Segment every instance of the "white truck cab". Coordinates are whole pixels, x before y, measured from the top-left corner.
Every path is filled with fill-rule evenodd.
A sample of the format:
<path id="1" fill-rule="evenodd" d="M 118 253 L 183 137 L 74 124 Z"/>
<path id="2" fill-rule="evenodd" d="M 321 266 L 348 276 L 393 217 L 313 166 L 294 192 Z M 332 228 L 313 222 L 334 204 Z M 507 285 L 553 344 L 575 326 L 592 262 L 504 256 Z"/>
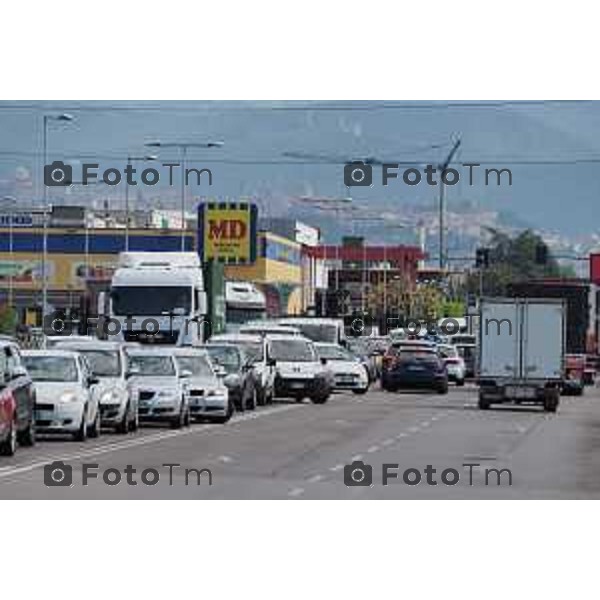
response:
<path id="1" fill-rule="evenodd" d="M 106 322 L 105 331 L 109 339 L 131 341 L 150 344 L 197 345 L 202 343 L 206 326 L 207 302 L 203 274 L 199 257 L 195 252 L 125 252 L 120 254 L 118 267 L 111 281 L 109 311 L 110 321 Z"/>

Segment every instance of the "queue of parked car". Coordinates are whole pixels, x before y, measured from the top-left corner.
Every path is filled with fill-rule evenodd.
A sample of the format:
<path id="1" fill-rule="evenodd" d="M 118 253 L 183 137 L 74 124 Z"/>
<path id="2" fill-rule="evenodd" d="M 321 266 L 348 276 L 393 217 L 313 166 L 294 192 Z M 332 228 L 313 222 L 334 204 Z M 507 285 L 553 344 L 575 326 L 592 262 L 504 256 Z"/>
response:
<path id="1" fill-rule="evenodd" d="M 422 340 L 393 339 L 385 336 L 340 340 L 340 327 L 328 321 L 315 328 L 314 322 L 297 319 L 282 323 L 264 322 L 248 324 L 235 333 L 216 335 L 201 347 L 175 347 L 100 340 L 82 336 L 55 337 L 46 339 L 42 349 L 22 350 L 13 338 L 0 338 L 0 454 L 13 455 L 18 445 L 34 445 L 37 434 L 63 434 L 80 441 L 99 436 L 103 430 L 126 434 L 146 425 L 161 424 L 176 428 L 188 427 L 193 421 L 228 422 L 235 413 L 271 404 L 275 398 L 288 398 L 299 402 L 308 399 L 315 404 L 324 404 L 335 391 L 349 391 L 364 395 L 379 378 L 382 389 L 392 391 L 405 387 L 423 387 L 445 393 L 451 380 L 462 386 L 466 376 L 465 363 L 455 347 Z"/>

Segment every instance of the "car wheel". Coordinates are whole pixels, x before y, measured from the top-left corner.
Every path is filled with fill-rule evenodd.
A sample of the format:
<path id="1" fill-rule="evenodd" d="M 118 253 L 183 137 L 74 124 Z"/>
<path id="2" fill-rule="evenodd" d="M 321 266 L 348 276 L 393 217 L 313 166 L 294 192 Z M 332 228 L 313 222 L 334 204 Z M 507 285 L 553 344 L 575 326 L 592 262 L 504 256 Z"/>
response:
<path id="1" fill-rule="evenodd" d="M 88 436 L 91 438 L 95 438 L 99 437 L 101 424 L 100 421 L 100 412 L 97 408 L 95 418 L 93 424 L 89 427 Z"/>
<path id="2" fill-rule="evenodd" d="M 556 413 L 559 402 L 559 394 L 553 390 L 545 392 L 544 401 L 544 410 L 547 412 Z"/>
<path id="3" fill-rule="evenodd" d="M 184 417 L 184 423 L 183 423 L 185 427 L 189 427 L 191 423 L 191 418 L 189 406 L 187 406 L 185 410 Z"/>
<path id="4" fill-rule="evenodd" d="M 488 399 L 484 394 L 480 392 L 478 402 L 479 409 L 484 410 L 488 410 L 490 407 L 490 403 Z"/>
<path id="5" fill-rule="evenodd" d="M 265 406 L 268 402 L 268 397 L 266 391 L 266 389 L 262 388 L 264 389 L 259 390 L 257 394 L 256 401 L 258 406 Z"/>
<path id="6" fill-rule="evenodd" d="M 258 403 L 258 396 L 256 388 L 253 385 L 250 396 L 246 403 L 246 409 L 249 410 L 255 410 Z"/>
<path id="7" fill-rule="evenodd" d="M 315 404 L 322 404 L 326 403 L 329 398 L 329 394 L 325 395 L 320 395 L 314 396 L 310 398 L 312 403 Z"/>
<path id="8" fill-rule="evenodd" d="M 136 432 L 139 428 L 139 416 L 136 408 L 130 421 L 129 422 L 129 430 L 132 432 Z"/>
<path id="9" fill-rule="evenodd" d="M 80 425 L 78 430 L 73 435 L 74 440 L 82 442 L 87 440 L 87 429 L 85 417 L 86 409 L 84 409 L 82 416 Z"/>
<path id="10" fill-rule="evenodd" d="M 456 385 L 460 387 L 465 385 L 465 382 L 464 378 L 456 381 Z"/>
<path id="11" fill-rule="evenodd" d="M 436 390 L 438 394 L 443 395 L 448 393 L 448 384 L 446 381 L 446 383 L 439 385 Z"/>
<path id="12" fill-rule="evenodd" d="M 123 416 L 120 422 L 116 427 L 116 432 L 121 434 L 125 434 L 129 432 L 130 428 L 129 406 L 128 404 L 125 408 Z"/>
<path id="13" fill-rule="evenodd" d="M 28 424 L 27 428 L 23 431 L 17 434 L 17 439 L 19 443 L 24 446 L 34 446 L 36 442 L 36 438 L 35 421 L 34 417 L 32 416 Z"/>
<path id="14" fill-rule="evenodd" d="M 175 417 L 174 417 L 171 423 L 171 427 L 174 429 L 179 429 L 183 427 L 185 423 L 185 418 L 183 401 L 181 402 L 179 414 Z"/>
<path id="15" fill-rule="evenodd" d="M 7 437 L 4 442 L 0 443 L 0 454 L 6 456 L 12 456 L 15 454 L 17 445 L 17 423 L 13 420 L 11 423 L 9 431 Z"/>
<path id="16" fill-rule="evenodd" d="M 355 394 L 359 395 L 363 395 L 367 393 L 369 389 L 369 386 L 365 387 L 367 388 L 359 389 L 354 389 L 351 391 Z"/>

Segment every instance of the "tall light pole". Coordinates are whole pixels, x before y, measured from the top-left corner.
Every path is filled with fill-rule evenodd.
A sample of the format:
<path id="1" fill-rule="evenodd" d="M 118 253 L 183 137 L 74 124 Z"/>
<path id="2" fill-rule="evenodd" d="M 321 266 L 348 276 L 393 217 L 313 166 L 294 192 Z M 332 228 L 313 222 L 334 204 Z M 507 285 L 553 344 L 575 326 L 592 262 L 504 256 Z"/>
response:
<path id="1" fill-rule="evenodd" d="M 444 162 L 438 165 L 440 171 L 439 206 L 439 267 L 441 272 L 445 267 L 445 204 L 444 206 L 445 185 L 442 178 L 444 172 L 448 167 L 452 160 L 461 143 L 460 136 L 454 143 Z"/>
<path id="2" fill-rule="evenodd" d="M 388 271 L 387 258 L 386 254 L 387 252 L 387 245 L 384 245 L 384 284 L 383 305 L 385 318 L 387 319 L 387 269 Z M 403 230 L 407 228 L 405 225 L 398 223 L 386 223 L 386 228 L 392 230 Z M 387 320 L 386 322 L 386 330 L 387 328 Z"/>
<path id="3" fill-rule="evenodd" d="M 129 243 L 130 221 L 129 192 L 129 184 L 125 181 L 125 251 L 129 252 Z M 157 156 L 153 155 L 147 155 L 143 156 L 127 156 L 127 166 L 130 167 L 134 162 L 138 161 L 142 161 L 144 162 L 157 160 Z"/>
<path id="4" fill-rule="evenodd" d="M 42 261 L 42 322 L 47 312 L 48 289 L 47 270 L 48 234 L 48 217 L 47 186 L 44 181 L 42 185 L 43 191 L 43 238 Z M 43 146 L 43 151 L 42 155 L 44 167 L 47 163 L 47 149 L 48 127 L 50 122 L 72 122 L 75 118 L 67 113 L 56 115 L 43 115 L 43 138 L 42 142 Z"/>
<path id="5" fill-rule="evenodd" d="M 185 251 L 186 217 L 186 181 L 187 177 L 186 170 L 186 166 L 187 152 L 189 148 L 201 148 L 206 149 L 215 148 L 219 148 L 224 145 L 224 141 L 192 142 L 185 141 L 179 142 L 167 142 L 155 141 L 144 144 L 148 147 L 155 148 L 175 148 L 179 149 L 182 161 L 181 188 L 181 252 Z"/>

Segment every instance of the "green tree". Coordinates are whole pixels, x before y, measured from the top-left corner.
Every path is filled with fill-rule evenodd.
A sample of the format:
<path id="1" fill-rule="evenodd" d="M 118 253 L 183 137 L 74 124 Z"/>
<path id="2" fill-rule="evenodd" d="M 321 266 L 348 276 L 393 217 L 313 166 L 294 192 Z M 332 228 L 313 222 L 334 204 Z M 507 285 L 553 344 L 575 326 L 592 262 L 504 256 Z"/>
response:
<path id="1" fill-rule="evenodd" d="M 6 304 L 2 304 L 4 305 L 0 305 L 0 334 L 9 335 L 14 335 L 15 333 L 17 322 L 17 314 L 15 310 Z"/>

